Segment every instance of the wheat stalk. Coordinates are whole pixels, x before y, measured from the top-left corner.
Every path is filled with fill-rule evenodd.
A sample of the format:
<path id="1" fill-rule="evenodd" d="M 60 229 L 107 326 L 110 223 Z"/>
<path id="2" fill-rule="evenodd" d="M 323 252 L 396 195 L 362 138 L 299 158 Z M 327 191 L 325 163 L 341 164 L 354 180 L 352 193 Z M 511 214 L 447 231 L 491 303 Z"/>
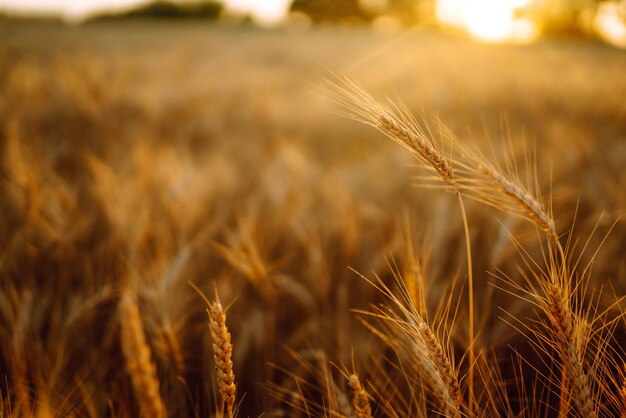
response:
<path id="1" fill-rule="evenodd" d="M 135 292 L 130 289 L 126 289 L 121 298 L 119 305 L 122 350 L 126 361 L 126 366 L 131 378 L 132 384 L 139 404 L 144 416 L 152 418 L 165 417 L 165 409 L 159 391 L 159 383 L 157 378 L 155 365 L 152 361 L 152 356 L 150 348 L 147 343 L 139 311 Z"/>
<path id="2" fill-rule="evenodd" d="M 556 313 L 571 314 L 567 304 L 570 298 L 569 276 L 566 256 L 558 235 L 554 218 L 541 201 L 518 181 L 511 180 L 516 176 L 508 176 L 496 166 L 488 162 L 478 153 L 463 147 L 470 163 L 460 163 L 462 173 L 472 180 L 466 182 L 466 190 L 480 201 L 499 209 L 528 220 L 549 236 L 550 259 L 555 265 L 559 260 L 563 280 L 559 283 L 555 282 L 548 292 L 549 305 L 548 312 L 552 312 L 554 318 Z M 587 376 L 583 373 L 579 344 L 571 339 L 567 341 L 560 341 L 560 347 L 565 348 L 571 346 L 575 348 L 578 354 L 565 351 L 567 357 L 563 362 L 559 401 L 559 417 L 565 417 L 569 408 L 568 381 L 572 382 L 573 386 L 578 387 L 575 391 L 574 396 L 579 396 L 577 403 L 589 401 L 591 395 L 588 391 Z M 572 316 L 563 323 L 552 323 L 557 335 L 564 335 L 558 327 L 567 325 L 567 321 L 573 322 Z M 573 369 L 574 376 L 569 376 L 570 369 L 567 365 L 572 362 L 579 364 L 578 368 Z M 585 403 L 586 411 L 593 411 L 593 403 Z M 556 290 L 561 296 L 561 306 L 556 303 L 558 298 L 554 297 Z M 571 329 L 568 336 L 573 338 L 574 334 Z"/>
<path id="3" fill-rule="evenodd" d="M 363 387 L 357 374 L 350 374 L 348 381 L 349 385 L 352 390 L 352 405 L 355 412 L 358 418 L 370 418 L 372 417 L 370 401 L 371 397 L 368 393 Z"/>
<path id="4" fill-rule="evenodd" d="M 231 336 L 226 324 L 226 314 L 218 298 L 215 301 L 210 303 L 208 311 L 209 315 L 209 322 L 216 369 L 216 377 L 219 392 L 226 407 L 228 418 L 233 417 L 236 391 L 235 378 L 233 370 L 232 354 L 233 346 L 231 342 Z"/>
<path id="5" fill-rule="evenodd" d="M 378 102 L 368 93 L 357 84 L 346 77 L 336 76 L 336 82 L 328 81 L 335 92 L 333 96 L 337 104 L 341 106 L 345 116 L 374 127 L 391 139 L 407 149 L 428 168 L 434 171 L 451 189 L 456 196 L 462 217 L 464 229 L 468 275 L 468 333 L 469 337 L 468 354 L 469 407 L 471 412 L 474 404 L 474 372 L 473 367 L 475 360 L 474 346 L 475 342 L 475 335 L 474 326 L 475 322 L 473 273 L 471 247 L 467 217 L 459 183 L 451 164 L 433 140 L 411 115 L 407 109 L 393 104 L 386 106 Z"/>

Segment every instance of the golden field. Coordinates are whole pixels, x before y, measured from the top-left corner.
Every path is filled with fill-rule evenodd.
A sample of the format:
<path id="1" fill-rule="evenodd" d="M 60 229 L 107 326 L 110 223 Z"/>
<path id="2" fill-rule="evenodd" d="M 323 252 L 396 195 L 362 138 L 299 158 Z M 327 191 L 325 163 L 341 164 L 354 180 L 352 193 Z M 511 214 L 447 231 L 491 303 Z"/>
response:
<path id="1" fill-rule="evenodd" d="M 588 40 L 549 39 L 527 46 L 484 45 L 420 29 L 389 35 L 355 27 L 286 28 L 270 31 L 224 25 L 136 23 L 66 26 L 0 23 L 0 417 L 262 416 L 395 417 L 442 416 L 626 416 L 625 326 L 626 252 L 626 53 Z M 413 153 L 370 128 L 342 116 L 345 98 L 327 79 L 345 87 L 344 74 L 380 100 L 405 104 L 444 157 L 450 155 L 453 170 L 472 148 L 513 176 L 510 183 L 553 217 L 557 238 L 543 232 L 533 216 L 513 204 L 517 194 L 476 180 L 460 191 L 467 215 L 473 276 L 473 338 L 469 327 L 468 270 L 464 225 L 456 196 L 441 179 L 421 179 L 427 172 Z M 221 395 L 236 385 L 233 412 Z M 470 159 L 459 175 L 483 166 Z M 226 377 L 231 349 L 234 383 Z M 213 303 L 217 294 L 226 313 Z"/>

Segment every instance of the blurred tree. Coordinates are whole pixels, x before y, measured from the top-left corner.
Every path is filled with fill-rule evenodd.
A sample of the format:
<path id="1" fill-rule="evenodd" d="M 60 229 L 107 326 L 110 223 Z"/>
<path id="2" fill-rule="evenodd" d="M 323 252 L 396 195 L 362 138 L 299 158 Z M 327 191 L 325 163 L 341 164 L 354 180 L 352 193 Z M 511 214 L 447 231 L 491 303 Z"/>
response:
<path id="1" fill-rule="evenodd" d="M 406 25 L 432 23 L 435 21 L 435 12 L 436 0 L 389 0 L 388 14 L 394 17 L 398 21 Z"/>
<path id="2" fill-rule="evenodd" d="M 417 23 L 432 22 L 434 14 L 434 8 L 436 0 L 294 0 L 291 6 L 291 10 L 305 13 L 315 22 L 347 20 L 353 20 L 357 19 L 366 22 L 371 21 L 377 17 L 384 15 L 390 15 L 399 22 L 409 25 Z"/>
<path id="3" fill-rule="evenodd" d="M 603 0 L 537 0 L 529 8 L 534 20 L 538 22 L 544 33 L 556 33 L 579 34 L 585 32 L 586 20 L 593 16 L 598 6 Z"/>
<path id="4" fill-rule="evenodd" d="M 104 20 L 134 18 L 155 18 L 159 19 L 168 18 L 186 18 L 217 19 L 220 15 L 223 7 L 221 3 L 212 0 L 189 2 L 175 2 L 158 0 L 124 12 L 111 14 L 103 14 L 95 16 L 92 20 Z"/>
<path id="5" fill-rule="evenodd" d="M 361 7 L 358 0 L 294 0 L 289 10 L 294 11 L 302 12 L 308 15 L 314 22 L 337 21 L 352 19 L 367 21 L 371 21 L 374 16 L 364 11 Z"/>

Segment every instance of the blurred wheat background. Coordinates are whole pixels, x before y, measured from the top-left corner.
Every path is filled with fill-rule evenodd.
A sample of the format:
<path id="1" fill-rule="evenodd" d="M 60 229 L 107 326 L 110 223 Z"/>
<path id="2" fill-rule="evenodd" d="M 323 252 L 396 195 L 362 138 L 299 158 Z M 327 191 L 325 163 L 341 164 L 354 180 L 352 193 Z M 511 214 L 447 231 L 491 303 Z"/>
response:
<path id="1" fill-rule="evenodd" d="M 421 28 L 386 33 L 355 25 L 261 29 L 250 26 L 118 21 L 71 26 L 2 21 L 0 30 L 0 417 L 58 417 L 361 416 L 581 416 L 587 394 L 597 417 L 626 416 L 625 362 L 626 226 L 626 54 L 618 49 L 585 39 L 548 38 L 527 46 L 487 45 Z M 454 145 L 443 125 L 465 146 L 483 150 L 492 161 L 515 161 L 520 177 L 551 210 L 567 260 L 551 253 L 545 234 L 520 217 L 468 199 L 465 203 L 472 249 L 475 327 L 473 343 L 468 329 L 467 266 L 463 221 L 455 198 L 442 184 L 424 188 L 423 171 L 412 154 L 372 129 L 345 118 L 328 81 L 337 73 L 350 77 L 379 99 L 403 103 L 420 122 L 423 114 L 445 155 Z M 574 312 L 575 353 L 558 351 L 568 332 L 550 334 L 556 313 L 547 308 L 542 273 L 558 276 L 560 263 L 567 264 L 566 307 Z M 448 388 L 439 393 L 440 358 L 448 358 L 459 382 L 459 398 Z M 590 393 L 579 392 L 570 356 L 580 357 Z M 416 348 L 418 339 L 443 350 L 439 357 Z M 435 360 L 435 366 L 424 366 L 419 356 Z"/>

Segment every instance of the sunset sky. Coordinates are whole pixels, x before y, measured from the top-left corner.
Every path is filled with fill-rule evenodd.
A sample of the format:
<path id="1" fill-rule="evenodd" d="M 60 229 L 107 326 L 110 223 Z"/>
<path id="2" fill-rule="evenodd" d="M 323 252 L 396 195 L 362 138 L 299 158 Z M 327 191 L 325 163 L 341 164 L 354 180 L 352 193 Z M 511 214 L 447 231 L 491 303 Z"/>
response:
<path id="1" fill-rule="evenodd" d="M 517 28 L 513 21 L 513 10 L 531 0 L 438 0 L 438 18 L 443 22 L 466 27 L 474 35 L 485 40 L 495 40 L 514 36 L 518 34 Z M 120 9 L 148 1 L 147 0 L 0 0 L 0 9 L 27 12 L 59 13 L 69 19 L 79 20 L 89 14 L 98 11 Z M 229 10 L 251 14 L 258 23 L 270 25 L 279 22 L 286 14 L 291 0 L 225 0 L 224 2 Z M 375 2 L 384 4 L 386 0 L 379 0 Z"/>
<path id="2" fill-rule="evenodd" d="M 535 0 L 437 0 L 436 13 L 438 20 L 444 24 L 464 28 L 473 38 L 488 42 L 512 41 L 517 42 L 526 42 L 534 40 L 538 35 L 536 24 L 530 20 L 516 17 L 516 10 L 533 2 Z M 0 0 L 0 12 L 59 14 L 71 21 L 78 21 L 92 13 L 102 11 L 114 11 L 150 1 L 148 0 Z M 270 26 L 280 22 L 285 16 L 292 0 L 222 0 L 230 12 L 250 14 L 258 24 Z M 617 46 L 626 47 L 626 24 L 619 17 L 617 2 L 607 2 L 598 9 L 594 23 L 594 29 L 604 40 Z M 360 0 L 366 3 L 385 4 L 387 0 Z"/>

